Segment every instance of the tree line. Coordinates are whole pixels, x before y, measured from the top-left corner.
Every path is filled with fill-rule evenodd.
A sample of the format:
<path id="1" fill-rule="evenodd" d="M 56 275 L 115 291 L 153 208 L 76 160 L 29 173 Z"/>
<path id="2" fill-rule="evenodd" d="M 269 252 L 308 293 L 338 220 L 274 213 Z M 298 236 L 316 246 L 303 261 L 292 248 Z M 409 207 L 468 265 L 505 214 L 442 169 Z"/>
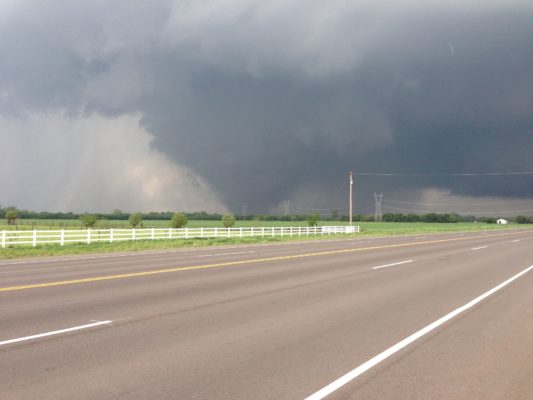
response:
<path id="1" fill-rule="evenodd" d="M 119 220 L 128 221 L 133 226 L 137 226 L 144 220 L 163 220 L 172 221 L 177 213 L 169 211 L 161 212 L 133 213 L 124 212 L 117 209 L 110 213 L 96 213 L 92 214 L 80 213 L 19 210 L 15 207 L 0 207 L 0 219 L 7 219 L 9 224 L 14 224 L 17 219 L 66 220 L 84 220 L 92 224 L 92 221 L 111 220 Z M 201 211 L 179 213 L 188 220 L 199 220 L 222 221 L 224 217 L 229 221 L 227 216 L 231 215 L 234 220 L 259 221 L 307 221 L 310 226 L 315 225 L 321 217 L 319 214 L 290 214 L 286 215 L 272 214 L 256 214 L 240 215 L 212 213 Z M 455 213 L 432 213 L 420 214 L 384 213 L 382 219 L 386 222 L 418 222 L 441 223 L 475 222 L 494 223 L 501 217 L 478 217 L 470 215 L 462 215 Z M 533 224 L 533 216 L 518 215 L 514 217 L 506 217 L 509 221 L 521 224 Z M 333 210 L 324 218 L 328 220 L 345 222 L 349 219 L 347 215 L 339 214 L 338 210 Z M 356 222 L 369 222 L 374 221 L 374 214 L 354 214 L 352 220 Z"/>
<path id="2" fill-rule="evenodd" d="M 28 215 L 34 215 L 33 213 L 29 213 L 17 210 L 15 207 L 9 207 L 5 208 L 0 207 L 0 219 L 6 219 L 9 225 L 16 225 L 18 219 L 38 219 L 34 216 L 28 218 Z M 78 218 L 42 218 L 50 220 L 55 219 L 66 219 L 79 220 L 84 227 L 89 228 L 93 228 L 101 221 L 106 221 L 105 217 L 109 214 L 94 214 L 87 213 L 83 214 L 71 214 L 76 217 Z M 181 228 L 187 225 L 189 219 L 186 213 L 178 212 L 168 213 L 171 228 Z M 142 224 L 145 215 L 150 215 L 151 213 L 146 214 L 138 213 L 130 213 L 126 218 L 133 229 Z M 223 226 L 227 228 L 233 226 L 236 221 L 234 214 L 219 215 Z M 61 215 L 65 215 L 68 213 L 57 213 Z M 35 213 L 39 215 L 43 213 Z M 56 213 L 48 213 L 52 215 Z"/>

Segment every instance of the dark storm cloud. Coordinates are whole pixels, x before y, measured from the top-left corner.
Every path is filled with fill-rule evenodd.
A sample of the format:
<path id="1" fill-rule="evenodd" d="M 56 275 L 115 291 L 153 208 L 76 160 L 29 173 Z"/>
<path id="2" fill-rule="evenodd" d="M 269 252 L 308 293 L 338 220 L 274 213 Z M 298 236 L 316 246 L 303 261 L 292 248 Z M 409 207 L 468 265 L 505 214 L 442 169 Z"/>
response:
<path id="1" fill-rule="evenodd" d="M 0 111 L 6 114 L 61 109 L 100 113 L 111 116 L 140 111 L 145 128 L 154 135 L 153 145 L 181 164 L 187 165 L 207 180 L 231 209 L 247 203 L 250 210 L 265 210 L 288 198 L 305 205 L 343 207 L 337 192 L 347 170 L 426 173 L 533 170 L 533 6 L 527 2 L 463 2 L 393 1 L 276 1 L 239 1 L 79 2 L 47 2 L 47 7 L 21 2 L 0 12 Z M 415 193 L 431 186 L 460 195 L 532 198 L 533 184 L 530 177 L 471 179 L 448 178 L 385 180 L 365 178 L 358 180 L 358 197 L 367 199 L 372 190 Z M 322 194 L 311 198 L 312 191 Z"/>

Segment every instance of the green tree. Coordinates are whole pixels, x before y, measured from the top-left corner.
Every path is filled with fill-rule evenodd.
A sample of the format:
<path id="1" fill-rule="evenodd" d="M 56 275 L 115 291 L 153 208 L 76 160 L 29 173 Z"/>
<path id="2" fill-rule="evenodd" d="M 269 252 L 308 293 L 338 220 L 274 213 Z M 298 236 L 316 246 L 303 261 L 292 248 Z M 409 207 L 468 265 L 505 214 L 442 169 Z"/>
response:
<path id="1" fill-rule="evenodd" d="M 227 228 L 232 227 L 235 223 L 236 220 L 234 215 L 232 214 L 224 214 L 222 218 L 222 222 L 223 226 Z"/>
<path id="2" fill-rule="evenodd" d="M 10 207 L 5 210 L 5 218 L 6 218 L 9 225 L 14 225 L 16 222 L 19 213 L 17 209 L 12 207 Z"/>
<path id="3" fill-rule="evenodd" d="M 310 215 L 307 217 L 307 224 L 310 226 L 317 226 L 320 219 L 320 215 L 319 213 L 315 213 Z"/>
<path id="4" fill-rule="evenodd" d="M 174 228 L 181 228 L 188 224 L 188 219 L 186 215 L 184 213 L 178 212 L 179 213 L 174 213 L 171 218 L 171 227 Z"/>
<path id="5" fill-rule="evenodd" d="M 86 228 L 92 228 L 97 224 L 98 220 L 97 216 L 93 214 L 84 214 L 79 216 L 79 219 Z"/>
<path id="6" fill-rule="evenodd" d="M 142 222 L 142 214 L 140 213 L 131 213 L 128 220 L 133 229 L 134 228 Z"/>
<path id="7" fill-rule="evenodd" d="M 518 215 L 516 218 L 516 222 L 519 224 L 526 224 L 531 223 L 532 220 L 533 222 L 533 219 L 528 218 L 527 216 L 522 215 Z"/>

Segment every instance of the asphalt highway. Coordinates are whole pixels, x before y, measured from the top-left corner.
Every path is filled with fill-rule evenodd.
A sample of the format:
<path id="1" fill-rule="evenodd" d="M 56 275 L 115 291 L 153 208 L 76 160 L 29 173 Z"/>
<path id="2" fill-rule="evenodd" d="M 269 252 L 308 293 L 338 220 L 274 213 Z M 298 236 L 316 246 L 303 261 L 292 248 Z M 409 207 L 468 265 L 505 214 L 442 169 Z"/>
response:
<path id="1" fill-rule="evenodd" d="M 0 261 L 0 399 L 322 399 L 533 399 L 533 230 L 508 230 L 502 231 L 325 240 L 150 252 Z"/>

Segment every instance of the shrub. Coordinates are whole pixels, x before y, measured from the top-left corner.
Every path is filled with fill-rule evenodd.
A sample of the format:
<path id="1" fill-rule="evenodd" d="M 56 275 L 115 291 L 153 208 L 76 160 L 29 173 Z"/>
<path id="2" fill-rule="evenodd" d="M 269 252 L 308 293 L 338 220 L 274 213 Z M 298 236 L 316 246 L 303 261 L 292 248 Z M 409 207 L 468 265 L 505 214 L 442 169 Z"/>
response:
<path id="1" fill-rule="evenodd" d="M 171 227 L 174 228 L 181 228 L 187 225 L 188 221 L 188 220 L 187 216 L 183 213 L 179 212 L 173 214 L 171 220 Z"/>
<path id="2" fill-rule="evenodd" d="M 234 225 L 236 220 L 234 215 L 232 214 L 227 214 L 222 217 L 222 222 L 224 227 L 228 228 L 233 226 Z"/>
<path id="3" fill-rule="evenodd" d="M 319 213 L 315 213 L 310 215 L 307 217 L 307 222 L 309 226 L 317 226 L 320 219 L 320 215 Z"/>
<path id="4" fill-rule="evenodd" d="M 97 224 L 98 220 L 97 216 L 93 214 L 84 214 L 79 216 L 79 219 L 86 228 L 92 228 Z"/>
<path id="5" fill-rule="evenodd" d="M 15 224 L 18 217 L 18 210 L 17 210 L 14 208 L 9 208 L 5 210 L 5 218 L 6 218 L 9 225 L 13 225 Z"/>
<path id="6" fill-rule="evenodd" d="M 128 220 L 133 229 L 134 228 L 142 222 L 142 215 L 139 213 L 131 213 Z"/>

